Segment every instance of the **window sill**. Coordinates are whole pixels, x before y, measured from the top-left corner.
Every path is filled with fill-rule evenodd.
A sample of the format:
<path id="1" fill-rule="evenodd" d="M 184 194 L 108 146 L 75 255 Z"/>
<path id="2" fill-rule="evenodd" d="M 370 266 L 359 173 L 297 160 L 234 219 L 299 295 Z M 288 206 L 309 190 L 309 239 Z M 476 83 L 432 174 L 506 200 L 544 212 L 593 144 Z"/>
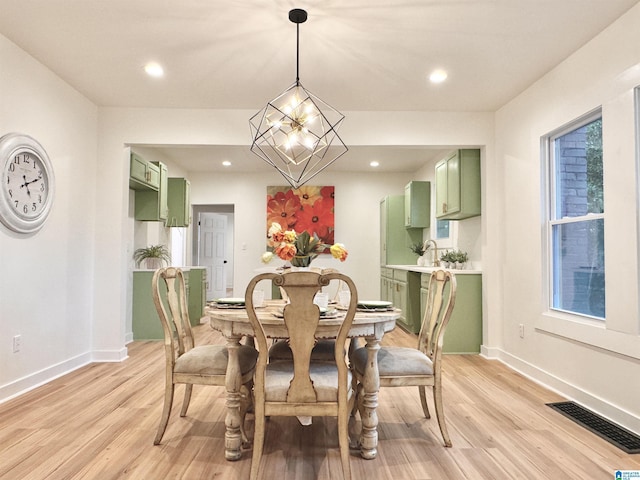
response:
<path id="1" fill-rule="evenodd" d="M 640 359 L 640 336 L 612 330 L 606 328 L 606 322 L 577 317 L 559 312 L 546 312 L 534 323 L 535 330 L 548 333 L 574 341 L 636 359 Z"/>

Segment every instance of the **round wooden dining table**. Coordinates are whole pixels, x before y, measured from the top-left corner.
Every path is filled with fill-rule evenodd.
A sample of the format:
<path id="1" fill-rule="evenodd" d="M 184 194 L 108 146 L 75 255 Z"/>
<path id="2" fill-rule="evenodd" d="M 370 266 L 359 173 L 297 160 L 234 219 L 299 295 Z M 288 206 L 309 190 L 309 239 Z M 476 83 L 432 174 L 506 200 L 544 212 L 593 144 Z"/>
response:
<path id="1" fill-rule="evenodd" d="M 368 354 L 368 361 L 362 384 L 363 390 L 361 417 L 362 427 L 359 440 L 361 456 L 366 459 L 376 458 L 378 439 L 377 429 L 378 421 L 376 411 L 378 403 L 379 379 L 377 356 L 381 340 L 385 333 L 393 330 L 401 313 L 400 309 L 357 311 L 348 335 L 350 339 L 363 337 Z M 210 326 L 225 336 L 229 356 L 226 377 L 225 459 L 230 460 L 237 460 L 241 459 L 242 443 L 240 428 L 241 417 L 240 413 L 241 403 L 241 377 L 237 352 L 242 338 L 254 336 L 245 308 L 221 308 L 206 306 L 204 320 L 209 322 Z M 280 300 L 265 301 L 265 307 L 256 309 L 257 314 L 263 326 L 267 337 L 273 339 L 288 339 L 288 333 L 283 320 L 278 314 L 285 303 Z M 322 318 L 316 332 L 316 339 L 335 338 L 335 326 L 340 324 L 342 318 Z"/>

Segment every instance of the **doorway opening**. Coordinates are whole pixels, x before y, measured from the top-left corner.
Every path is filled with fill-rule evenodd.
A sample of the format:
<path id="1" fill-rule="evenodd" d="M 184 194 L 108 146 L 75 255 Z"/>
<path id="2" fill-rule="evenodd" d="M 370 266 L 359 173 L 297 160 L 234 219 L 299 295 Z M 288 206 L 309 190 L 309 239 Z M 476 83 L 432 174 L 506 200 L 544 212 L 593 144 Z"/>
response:
<path id="1" fill-rule="evenodd" d="M 192 239 L 193 265 L 205 267 L 207 279 L 206 300 L 211 301 L 216 299 L 233 295 L 234 247 L 234 205 L 220 204 L 222 205 L 193 205 L 193 230 Z"/>

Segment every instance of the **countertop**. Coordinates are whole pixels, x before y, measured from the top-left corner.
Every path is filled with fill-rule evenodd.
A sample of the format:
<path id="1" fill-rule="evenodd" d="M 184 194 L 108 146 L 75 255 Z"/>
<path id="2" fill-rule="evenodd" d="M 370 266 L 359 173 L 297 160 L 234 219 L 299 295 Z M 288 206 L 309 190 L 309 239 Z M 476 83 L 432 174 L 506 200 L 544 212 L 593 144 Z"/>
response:
<path id="1" fill-rule="evenodd" d="M 430 273 L 440 268 L 441 267 L 429 267 L 414 265 L 387 265 L 384 267 L 389 268 L 403 270 L 422 273 Z M 474 275 L 482 274 L 482 270 L 468 269 L 444 269 L 449 270 L 458 275 L 462 274 L 463 275 L 476 274 Z"/>

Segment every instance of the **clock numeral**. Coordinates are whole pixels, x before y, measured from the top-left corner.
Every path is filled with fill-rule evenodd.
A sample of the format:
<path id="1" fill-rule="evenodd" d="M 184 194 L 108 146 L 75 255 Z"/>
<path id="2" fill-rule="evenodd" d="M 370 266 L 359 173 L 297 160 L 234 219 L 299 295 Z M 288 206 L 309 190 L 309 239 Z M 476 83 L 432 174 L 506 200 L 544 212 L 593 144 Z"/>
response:
<path id="1" fill-rule="evenodd" d="M 43 192 L 44 192 L 45 188 L 44 183 L 42 183 L 40 187 L 40 191 Z"/>
<path id="2" fill-rule="evenodd" d="M 20 162 L 20 156 L 18 155 L 17 154 L 14 158 L 13 164 L 18 164 L 19 166 Z"/>
<path id="3" fill-rule="evenodd" d="M 11 198 L 13 197 L 13 192 L 11 188 L 10 190 L 9 188 L 8 193 Z"/>
<path id="4" fill-rule="evenodd" d="M 15 170 L 15 164 L 17 163 L 13 162 L 9 165 L 9 172 L 14 172 Z"/>
<path id="5" fill-rule="evenodd" d="M 36 212 L 35 211 L 37 210 L 37 206 L 36 203 L 32 203 L 32 211 Z"/>
<path id="6" fill-rule="evenodd" d="M 26 203 L 23 207 L 23 211 L 25 214 L 28 213 L 28 207 Z"/>
<path id="7" fill-rule="evenodd" d="M 42 195 L 38 195 L 38 203 L 42 203 Z"/>
<path id="8" fill-rule="evenodd" d="M 15 203 L 15 207 L 16 209 L 18 208 L 18 204 L 19 204 L 18 200 L 15 200 L 14 203 Z"/>

